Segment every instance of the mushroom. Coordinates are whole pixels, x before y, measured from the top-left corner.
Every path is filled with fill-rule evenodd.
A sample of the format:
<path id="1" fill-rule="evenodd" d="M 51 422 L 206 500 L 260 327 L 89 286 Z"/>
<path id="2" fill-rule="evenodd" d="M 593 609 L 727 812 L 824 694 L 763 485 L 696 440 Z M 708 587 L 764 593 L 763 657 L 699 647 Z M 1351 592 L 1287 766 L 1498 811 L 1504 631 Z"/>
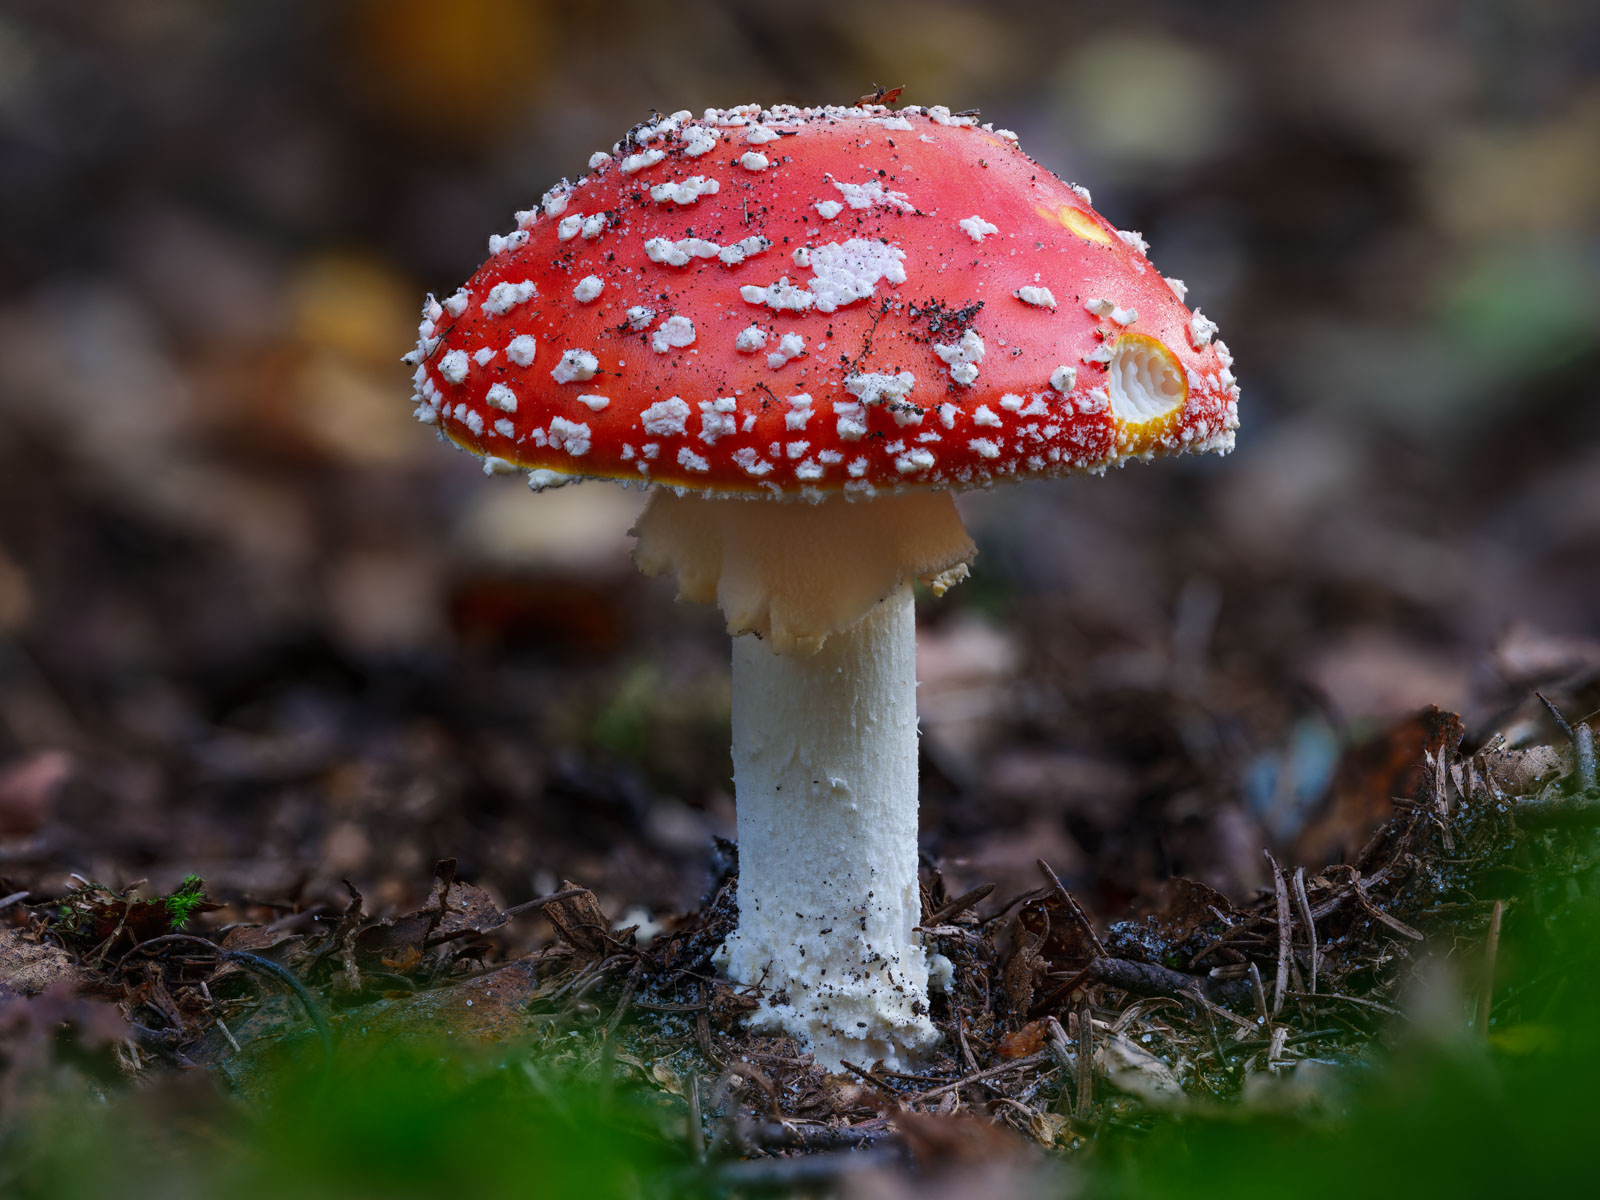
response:
<path id="1" fill-rule="evenodd" d="M 1157 273 L 1137 232 L 1119 231 L 1091 208 L 1089 193 L 1033 163 L 1009 133 L 942 109 L 746 107 L 661 117 L 590 160 L 590 175 L 552 188 L 454 296 L 427 302 L 415 352 L 416 416 L 496 470 L 524 470 L 535 491 L 586 479 L 622 480 L 652 489 L 635 529 L 637 565 L 648 574 L 675 573 L 682 598 L 720 605 L 733 639 L 733 740 L 740 860 L 738 928 L 720 952 L 728 976 L 762 991 L 761 1023 L 797 1035 L 832 1070 L 845 1061 L 910 1065 L 938 1040 L 928 1007 L 930 963 L 918 932 L 914 580 L 941 591 L 963 576 L 975 551 L 954 507 L 953 492 L 1006 480 L 1101 471 L 1130 459 L 1233 447 L 1238 391 L 1214 323 L 1184 306 L 1184 285 Z"/>

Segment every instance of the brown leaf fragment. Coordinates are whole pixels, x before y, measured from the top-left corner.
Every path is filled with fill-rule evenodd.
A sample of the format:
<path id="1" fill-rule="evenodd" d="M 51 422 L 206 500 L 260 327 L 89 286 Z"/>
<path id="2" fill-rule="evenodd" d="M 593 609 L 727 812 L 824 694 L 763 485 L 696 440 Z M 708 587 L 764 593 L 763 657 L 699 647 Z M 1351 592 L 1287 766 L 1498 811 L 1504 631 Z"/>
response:
<path id="1" fill-rule="evenodd" d="M 879 105 L 892 106 L 897 103 L 904 90 L 904 85 L 896 86 L 892 88 L 874 85 L 873 91 L 859 98 L 858 103 L 862 105 Z"/>
<path id="2" fill-rule="evenodd" d="M 1030 933 L 1025 927 L 1019 927 L 1016 931 L 1013 950 L 1002 972 L 1002 989 L 1013 1013 L 1026 1014 L 1032 1006 L 1034 994 L 1047 969 L 1037 948 L 1045 941 L 1043 936 Z"/>
<path id="3" fill-rule="evenodd" d="M 1464 726 L 1456 714 L 1433 707 L 1345 754 L 1337 769 L 1328 804 L 1321 815 L 1307 826 L 1296 843 L 1294 857 L 1303 862 L 1334 862 L 1346 859 L 1364 844 L 1371 833 L 1392 816 L 1394 797 L 1414 798 L 1427 780 L 1425 760 L 1452 756 L 1464 736 Z"/>
<path id="4" fill-rule="evenodd" d="M 1070 1132 L 1067 1128 L 1069 1123 L 1068 1118 L 1058 1113 L 1034 1111 L 1030 1118 L 1030 1133 L 1041 1144 L 1047 1147 L 1054 1147 L 1063 1137 L 1064 1132 L 1070 1139 Z"/>
<path id="5" fill-rule="evenodd" d="M 555 927 L 560 937 L 577 951 L 584 962 L 601 957 L 607 952 L 607 937 L 612 926 L 591 891 L 584 890 L 577 894 L 544 906 L 544 913 Z M 560 887 L 563 891 L 580 886 L 569 880 L 563 880 Z"/>
<path id="6" fill-rule="evenodd" d="M 220 946 L 225 950 L 236 950 L 259 954 L 303 937 L 289 929 L 276 929 L 266 925 L 241 925 L 228 929 L 220 941 Z"/>
<path id="7" fill-rule="evenodd" d="M 429 907 L 436 907 L 440 915 L 433 935 L 435 939 L 471 933 L 483 934 L 505 924 L 507 919 L 499 906 L 486 891 L 472 884 L 453 882 L 446 887 L 436 880 L 434 892 L 430 897 Z"/>
<path id="8" fill-rule="evenodd" d="M 996 1051 L 1001 1058 L 1008 1059 L 1020 1058 L 1038 1051 L 1045 1046 L 1047 1034 L 1047 1024 L 1045 1019 L 1037 1019 L 1029 1022 L 1016 1032 L 1004 1034 L 996 1042 Z"/>
<path id="9" fill-rule="evenodd" d="M 39 994 L 54 983 L 65 981 L 75 984 L 79 981 L 79 972 L 70 954 L 58 947 L 29 940 L 20 930 L 0 930 L 0 1000 L 13 996 L 31 996 Z"/>

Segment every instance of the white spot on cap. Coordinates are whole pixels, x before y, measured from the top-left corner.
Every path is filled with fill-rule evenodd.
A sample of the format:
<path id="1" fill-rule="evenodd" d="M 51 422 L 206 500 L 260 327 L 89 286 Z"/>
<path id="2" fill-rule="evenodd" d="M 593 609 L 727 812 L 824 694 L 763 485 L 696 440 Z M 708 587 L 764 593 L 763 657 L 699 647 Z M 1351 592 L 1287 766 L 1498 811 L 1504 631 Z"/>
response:
<path id="1" fill-rule="evenodd" d="M 744 139 L 750 145 L 761 145 L 777 139 L 780 135 L 776 131 L 760 126 L 751 129 Z"/>
<path id="2" fill-rule="evenodd" d="M 736 349 L 742 353 L 753 353 L 765 346 L 768 334 L 757 325 L 752 324 L 738 334 L 735 343 Z"/>
<path id="3" fill-rule="evenodd" d="M 565 241 L 577 236 L 583 225 L 583 218 L 580 213 L 560 219 L 557 228 L 559 240 Z"/>
<path id="4" fill-rule="evenodd" d="M 707 444 L 714 444 L 720 437 L 734 435 L 737 431 L 737 400 L 733 397 L 724 397 L 699 403 L 702 426 L 700 437 Z"/>
<path id="5" fill-rule="evenodd" d="M 786 397 L 791 410 L 785 414 L 785 426 L 789 431 L 803 430 L 813 413 L 813 398 L 806 392 Z"/>
<path id="6" fill-rule="evenodd" d="M 606 408 L 610 402 L 607 396 L 595 394 L 580 395 L 576 398 L 578 402 L 584 405 L 592 411 L 599 412 Z"/>
<path id="7" fill-rule="evenodd" d="M 667 318 L 652 334 L 652 348 L 659 353 L 666 353 L 672 350 L 687 347 L 695 341 L 696 333 L 693 323 L 687 317 L 677 315 Z"/>
<path id="8" fill-rule="evenodd" d="M 751 476 L 758 477 L 763 476 L 772 470 L 772 464 L 760 458 L 755 450 L 750 447 L 742 447 L 733 454 L 733 461 Z"/>
<path id="9" fill-rule="evenodd" d="M 786 276 L 782 276 L 778 282 L 763 288 L 750 285 L 741 286 L 740 295 L 745 301 L 752 304 L 764 305 L 776 311 L 806 311 L 813 307 L 816 298 L 808 291 L 790 284 Z"/>
<path id="10" fill-rule="evenodd" d="M 858 441 L 868 432 L 865 420 L 865 409 L 863 403 L 834 401 L 833 408 L 836 418 L 836 431 L 839 437 L 847 441 Z"/>
<path id="11" fill-rule="evenodd" d="M 776 351 L 768 354 L 767 360 L 769 368 L 776 370 L 781 368 L 791 360 L 805 353 L 806 346 L 804 338 L 796 332 L 783 334 Z"/>
<path id="12" fill-rule="evenodd" d="M 1110 320 L 1125 327 L 1137 321 L 1137 310 L 1132 308 L 1125 309 L 1119 306 L 1114 308 L 1109 315 Z"/>
<path id="13" fill-rule="evenodd" d="M 442 303 L 443 310 L 453 317 L 459 317 L 464 312 L 470 297 L 470 291 L 464 287 L 459 289 Z"/>
<path id="14" fill-rule="evenodd" d="M 816 202 L 814 206 L 817 212 L 826 220 L 831 220 L 837 217 L 842 210 L 844 206 L 840 201 L 825 200 Z"/>
<path id="15" fill-rule="evenodd" d="M 949 366 L 951 378 L 959 385 L 966 386 L 975 381 L 978 375 L 978 366 L 984 358 L 985 346 L 982 337 L 969 328 L 963 335 L 959 343 L 951 345 L 935 345 L 933 349 L 940 359 Z"/>
<path id="16" fill-rule="evenodd" d="M 641 424 L 646 433 L 659 437 L 682 435 L 686 432 L 687 420 L 691 410 L 687 402 L 680 397 L 675 396 L 649 406 L 640 412 Z M 649 457 L 648 444 L 645 449 Z"/>
<path id="17" fill-rule="evenodd" d="M 655 186 L 650 189 L 650 196 L 659 203 L 674 203 L 680 206 L 686 206 L 695 203 L 700 196 L 718 194 L 721 185 L 717 179 L 696 175 L 677 182 L 670 182 Z"/>
<path id="18" fill-rule="evenodd" d="M 658 148 L 651 148 L 629 156 L 621 160 L 620 167 L 624 173 L 631 174 L 660 162 L 665 156 L 665 150 Z"/>
<path id="19" fill-rule="evenodd" d="M 491 289 L 481 307 L 482 312 L 489 315 L 502 315 L 513 307 L 530 299 L 537 293 L 537 286 L 532 280 L 524 280 L 516 283 L 504 282 L 497 284 Z"/>
<path id="20" fill-rule="evenodd" d="M 1186 284 L 1182 279 L 1173 277 L 1164 277 L 1164 281 L 1178 298 L 1181 301 L 1185 299 L 1188 289 Z"/>
<path id="21" fill-rule="evenodd" d="M 493 359 L 497 351 L 486 346 L 481 348 L 472 355 L 473 359 L 478 365 L 483 366 Z"/>
<path id="22" fill-rule="evenodd" d="M 1060 365 L 1052 373 L 1049 380 L 1050 386 L 1059 392 L 1064 393 L 1070 392 L 1076 384 L 1076 368 L 1068 365 Z"/>
<path id="23" fill-rule="evenodd" d="M 537 468 L 529 471 L 528 480 L 530 488 L 537 492 L 563 486 L 574 481 L 577 477 L 561 472 L 546 468 Z"/>
<path id="24" fill-rule="evenodd" d="M 1218 329 L 1217 323 L 1203 316 L 1201 310 L 1197 308 L 1193 312 L 1189 326 L 1191 342 L 1197 349 L 1204 346 L 1210 342 Z"/>
<path id="25" fill-rule="evenodd" d="M 560 360 L 550 374 L 557 383 L 563 383 L 588 380 L 594 376 L 598 369 L 598 360 L 593 354 L 585 350 L 569 349 L 564 351 Z"/>
<path id="26" fill-rule="evenodd" d="M 453 350 L 440 357 L 438 365 L 439 374 L 447 381 L 453 384 L 460 384 L 466 377 L 470 368 L 470 360 L 464 350 Z"/>
<path id="27" fill-rule="evenodd" d="M 549 429 L 549 442 L 552 447 L 560 449 L 575 457 L 584 455 L 590 449 L 591 439 L 591 431 L 589 425 L 585 423 L 574 422 L 559 416 L 551 418 Z"/>
<path id="28" fill-rule="evenodd" d="M 1000 446 L 996 441 L 988 439 L 971 439 L 968 444 L 971 449 L 981 457 L 985 459 L 994 459 L 998 457 L 1000 452 Z"/>
<path id="29" fill-rule="evenodd" d="M 626 317 L 629 328 L 634 331 L 640 331 L 648 327 L 655 317 L 655 310 L 646 306 L 632 306 L 626 310 Z"/>
<path id="30" fill-rule="evenodd" d="M 1044 287 L 1028 285 L 1020 288 L 1014 293 L 1017 298 L 1025 303 L 1035 306 L 1053 309 L 1058 305 L 1050 289 Z"/>
<path id="31" fill-rule="evenodd" d="M 973 412 L 973 421 L 976 425 L 988 427 L 1002 427 L 1003 420 L 986 405 L 981 405 Z"/>
<path id="32" fill-rule="evenodd" d="M 1098 317 L 1108 317 L 1116 307 L 1113 301 L 1103 298 L 1091 298 L 1084 301 L 1083 306 L 1086 311 Z"/>
<path id="33" fill-rule="evenodd" d="M 973 241 L 981 243 L 985 236 L 998 233 L 998 227 L 979 216 L 975 215 L 958 221 L 959 226 L 971 237 Z"/>
<path id="34" fill-rule="evenodd" d="M 1143 238 L 1139 231 L 1125 230 L 1118 230 L 1117 235 L 1125 244 L 1143 254 L 1148 255 L 1149 245 Z"/>
<path id="35" fill-rule="evenodd" d="M 740 156 L 739 161 L 740 165 L 750 171 L 757 172 L 765 170 L 770 163 L 765 155 L 754 151 L 749 151 Z"/>
<path id="36" fill-rule="evenodd" d="M 543 195 L 541 202 L 541 207 L 546 215 L 553 218 L 561 216 L 568 204 L 570 197 L 570 190 L 564 182 L 552 188 Z"/>
<path id="37" fill-rule="evenodd" d="M 751 235 L 735 243 L 721 248 L 716 256 L 727 265 L 738 265 L 748 257 L 766 251 L 772 243 L 764 237 L 757 235 Z"/>
<path id="38" fill-rule="evenodd" d="M 517 397 L 509 387 L 502 383 L 493 383 L 488 389 L 485 398 L 487 404 L 506 413 L 516 413 L 518 405 Z"/>
<path id="39" fill-rule="evenodd" d="M 976 118 L 969 116 L 952 116 L 948 106 L 936 105 L 928 108 L 927 112 L 929 117 L 938 124 L 949 126 L 971 126 L 976 124 Z"/>
<path id="40" fill-rule="evenodd" d="M 885 207 L 909 212 L 916 211 L 905 193 L 886 190 L 881 181 L 875 179 L 859 184 L 853 184 L 829 179 L 833 187 L 840 192 L 846 203 L 853 209 L 869 209 L 875 207 Z"/>
<path id="41" fill-rule="evenodd" d="M 693 237 L 674 242 L 662 237 L 646 239 L 644 246 L 646 254 L 652 261 L 671 266 L 685 266 L 695 257 L 707 258 L 716 256 L 722 248 L 717 244 L 700 238 Z"/>
<path id="42" fill-rule="evenodd" d="M 602 292 L 605 283 L 597 276 L 590 275 L 583 278 L 573 289 L 573 296 L 579 303 L 589 303 L 596 299 Z"/>
<path id="43" fill-rule="evenodd" d="M 526 367 L 532 364 L 535 357 L 537 343 L 533 336 L 526 334 L 515 336 L 507 345 L 505 351 L 508 360 L 519 366 Z"/>
<path id="44" fill-rule="evenodd" d="M 846 377 L 844 387 L 847 392 L 858 397 L 862 403 L 867 405 L 903 403 L 915 385 L 915 377 L 911 372 L 905 371 L 897 374 L 877 373 L 859 373 Z"/>
<path id="45" fill-rule="evenodd" d="M 709 470 L 709 465 L 708 461 L 685 446 L 680 449 L 677 458 L 678 463 L 686 469 L 698 472 L 705 472 Z"/>
<path id="46" fill-rule="evenodd" d="M 488 240 L 488 247 L 491 255 L 498 255 L 502 253 L 518 249 L 528 241 L 530 234 L 525 230 L 519 229 L 508 235 L 491 234 Z"/>
<path id="47" fill-rule="evenodd" d="M 714 130 L 701 126 L 694 126 L 687 134 L 684 153 L 689 157 L 698 157 L 714 149 L 718 143 L 721 135 Z"/>
<path id="48" fill-rule="evenodd" d="M 608 152 L 602 150 L 596 152 L 591 155 L 588 161 L 588 166 L 590 170 L 597 170 L 612 159 L 612 155 Z"/>

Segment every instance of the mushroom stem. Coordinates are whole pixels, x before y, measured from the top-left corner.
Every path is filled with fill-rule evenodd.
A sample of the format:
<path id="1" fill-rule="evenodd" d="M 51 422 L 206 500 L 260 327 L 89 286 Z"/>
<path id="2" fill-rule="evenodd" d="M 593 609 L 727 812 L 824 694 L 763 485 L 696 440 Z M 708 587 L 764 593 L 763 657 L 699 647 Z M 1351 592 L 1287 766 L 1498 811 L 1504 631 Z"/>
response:
<path id="1" fill-rule="evenodd" d="M 902 584 L 854 625 L 836 633 L 813 655 L 777 654 L 752 634 L 733 641 L 733 743 L 740 865 L 738 929 L 722 949 L 728 974 L 737 982 L 762 985 L 766 997 L 756 1021 L 792 1034 L 811 1045 L 819 1065 L 838 1071 L 841 1059 L 905 1066 L 939 1038 L 927 1015 L 928 960 L 914 930 L 920 914 L 917 874 L 917 738 L 914 609 L 910 584 Z"/>

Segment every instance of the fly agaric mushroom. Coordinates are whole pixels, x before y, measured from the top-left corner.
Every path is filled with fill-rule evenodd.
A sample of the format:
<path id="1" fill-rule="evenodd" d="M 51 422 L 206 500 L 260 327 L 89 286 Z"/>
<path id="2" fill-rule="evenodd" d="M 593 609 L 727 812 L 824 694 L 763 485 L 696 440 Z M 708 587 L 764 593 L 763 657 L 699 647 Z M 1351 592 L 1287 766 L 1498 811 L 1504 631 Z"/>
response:
<path id="1" fill-rule="evenodd" d="M 944 109 L 744 107 L 656 119 L 590 160 L 590 175 L 552 188 L 511 234 L 490 238 L 491 258 L 448 300 L 427 300 L 414 362 L 417 416 L 495 471 L 525 470 L 535 491 L 583 479 L 611 479 L 653 488 L 636 528 L 636 562 L 647 574 L 676 573 L 682 598 L 720 605 L 733 636 L 733 743 L 740 857 L 738 929 L 722 950 L 727 974 L 764 990 L 759 1019 L 808 1042 L 819 1063 L 913 1061 L 938 1039 L 927 1012 L 929 962 L 918 935 L 914 578 L 941 590 L 962 576 L 975 551 L 954 508 L 953 491 L 1026 478 L 1103 470 L 1132 458 L 1232 448 L 1239 393 L 1213 322 L 1184 306 L 1184 284 L 1157 273 L 1137 232 L 1119 231 L 1091 208 L 1087 190 L 1063 182 L 1020 152 L 1013 135 Z"/>

